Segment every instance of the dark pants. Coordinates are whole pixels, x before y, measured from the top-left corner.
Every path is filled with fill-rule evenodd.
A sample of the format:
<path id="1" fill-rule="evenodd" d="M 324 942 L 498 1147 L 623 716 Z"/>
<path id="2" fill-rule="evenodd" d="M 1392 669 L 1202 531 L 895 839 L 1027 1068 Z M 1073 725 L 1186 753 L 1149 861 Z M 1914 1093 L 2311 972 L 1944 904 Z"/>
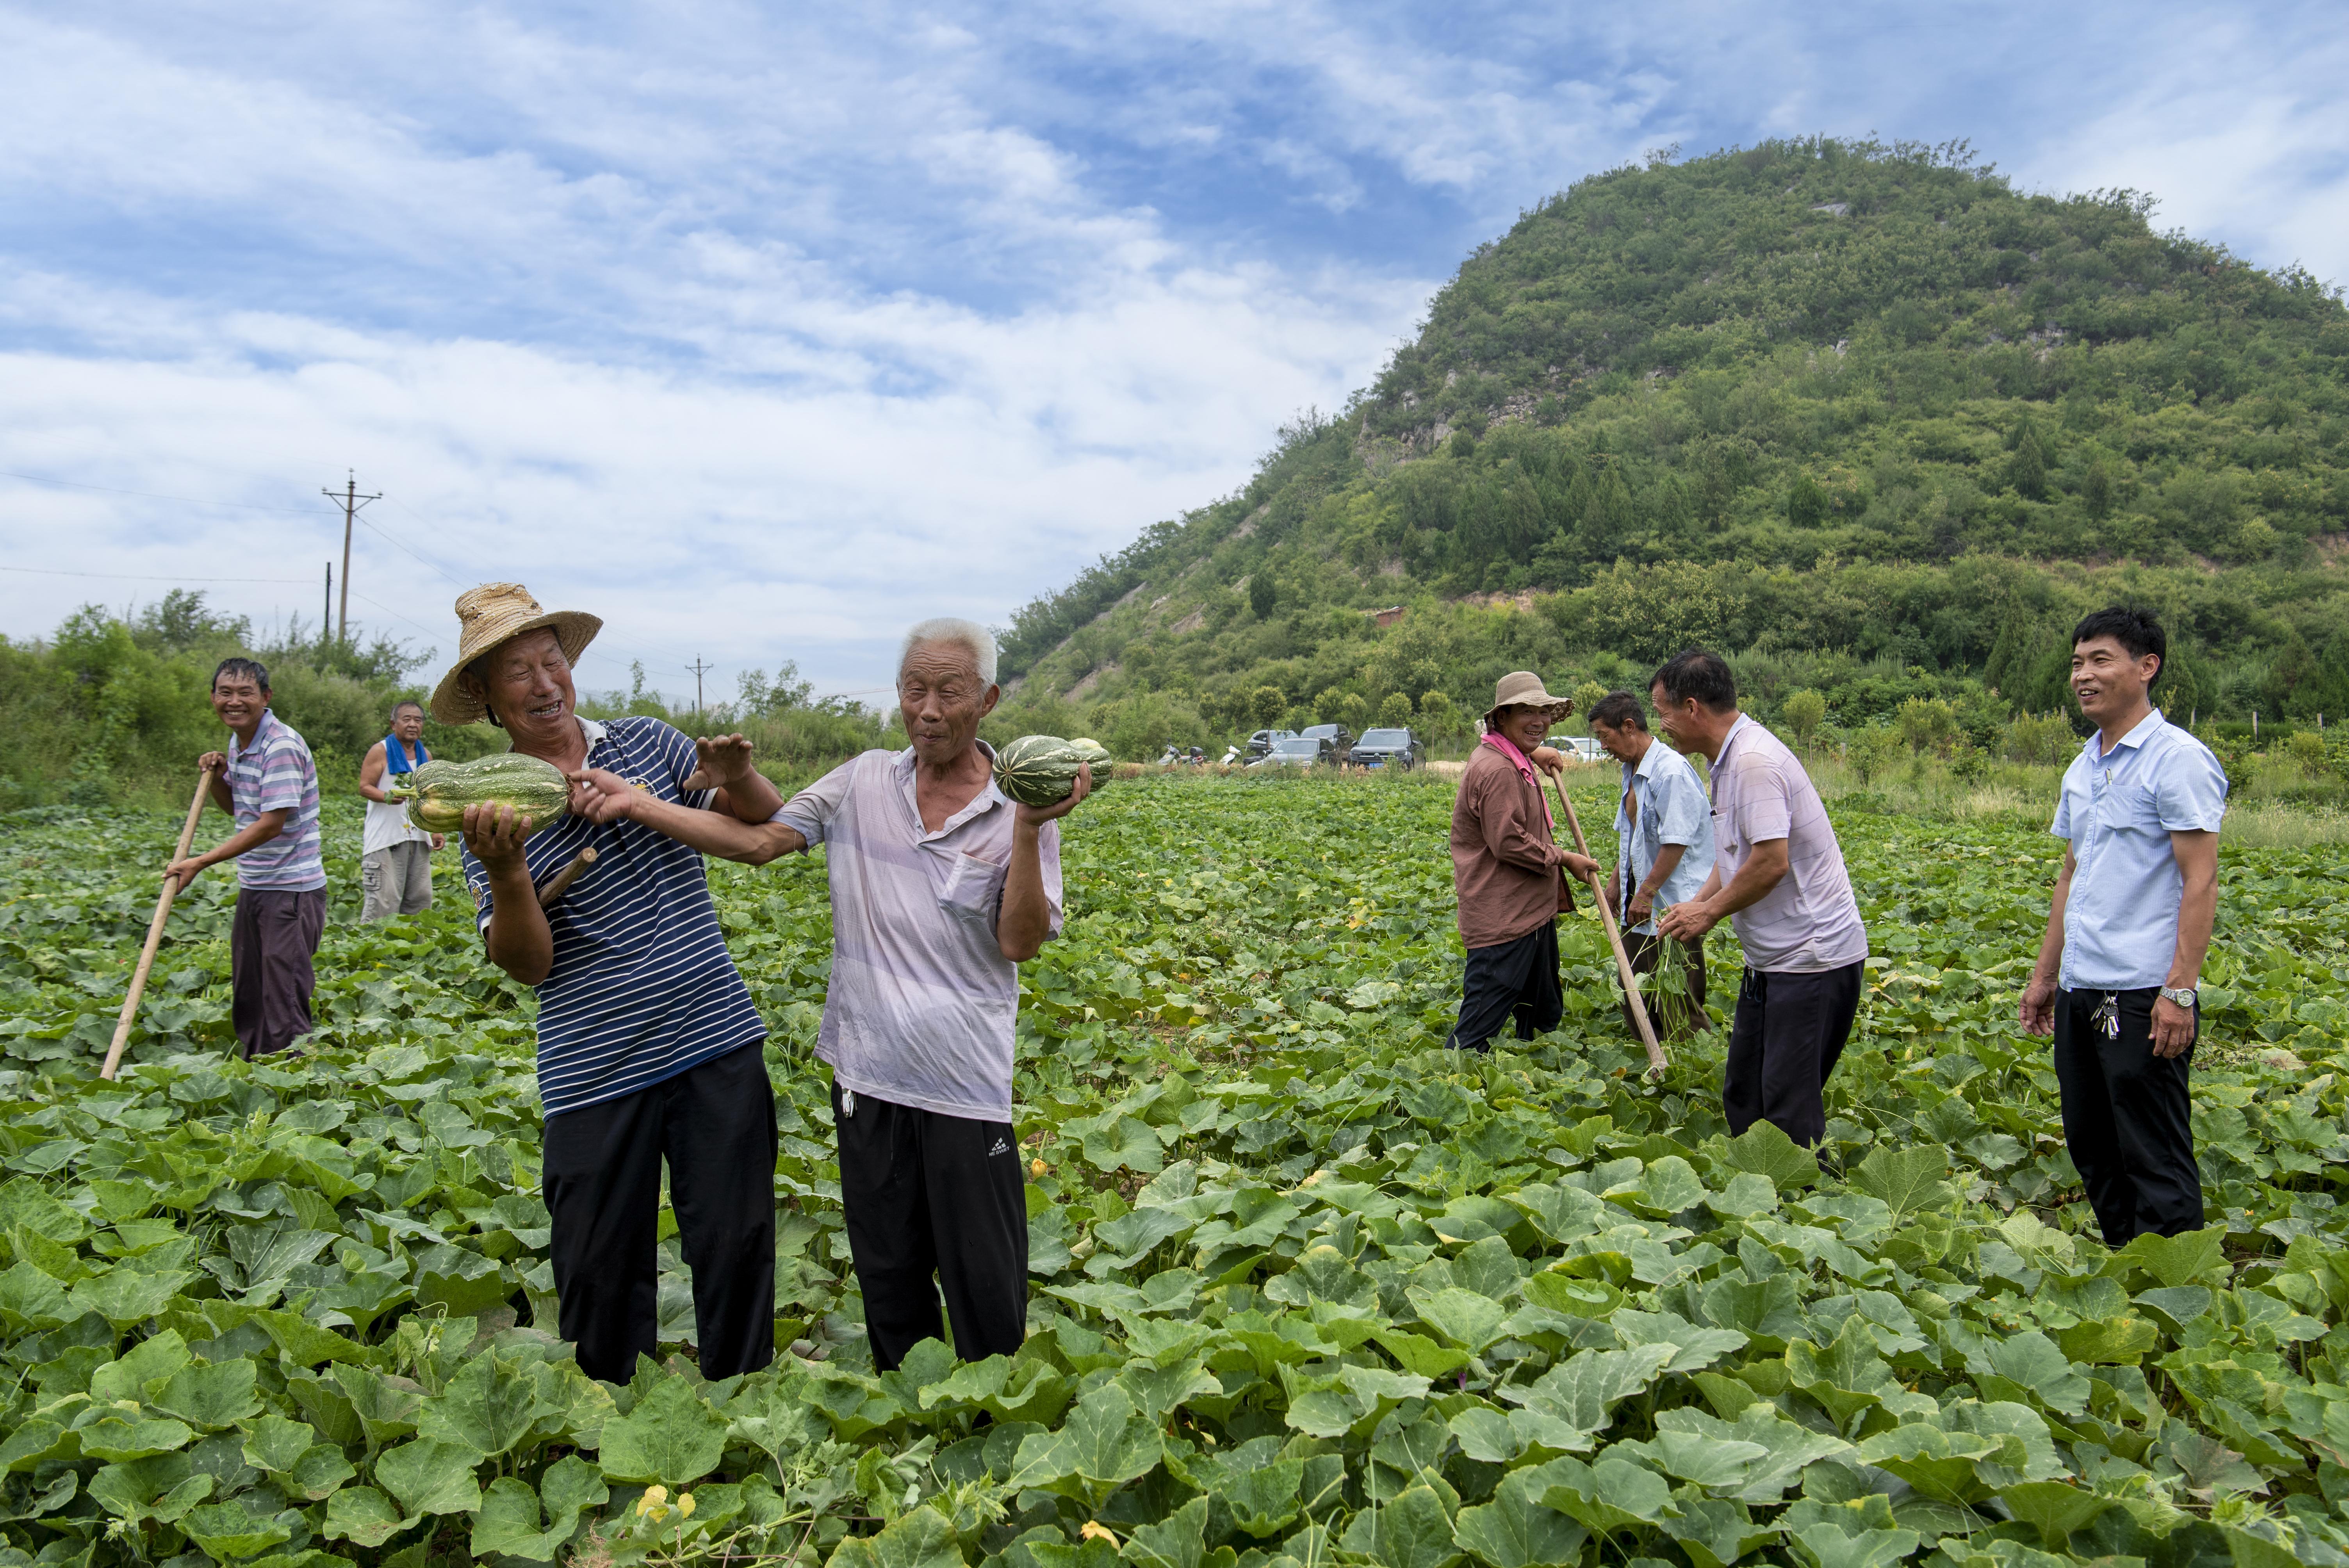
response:
<path id="1" fill-rule="evenodd" d="M 289 891 L 239 888 L 233 919 L 231 939 L 233 1029 L 247 1058 L 282 1050 L 313 1028 L 310 1003 L 315 987 L 314 957 L 322 934 L 326 910 L 325 890 Z"/>
<path id="2" fill-rule="evenodd" d="M 1028 1231 L 1025 1182 L 1013 1127 L 914 1109 L 844 1091 L 835 1083 L 833 1093 L 844 1218 L 876 1369 L 889 1371 L 922 1339 L 945 1338 L 938 1301 L 942 1289 L 957 1356 L 968 1362 L 1019 1351 L 1025 1336 L 1028 1297 Z"/>
<path id="3" fill-rule="evenodd" d="M 1489 1041 L 1514 1017 L 1517 1039 L 1527 1041 L 1557 1026 L 1564 1015 L 1556 921 L 1547 921 L 1517 939 L 1467 950 L 1462 1001 L 1456 1026 L 1445 1045 L 1457 1048 L 1489 1049 Z"/>
<path id="4" fill-rule="evenodd" d="M 2152 1055 L 2150 1023 L 2156 988 L 2113 991 L 2085 989 L 2060 992 L 2056 1001 L 2053 1059 L 2058 1079 L 2066 1145 L 2108 1246 L 2119 1248 L 2140 1233 L 2175 1235 L 2204 1225 L 2202 1193 L 2191 1136 L 2189 1081 L 2192 1047 L 2175 1058 Z M 2108 1037 L 2095 1016 L 2107 996 L 2116 999 L 2117 1037 Z"/>
<path id="5" fill-rule="evenodd" d="M 1769 1120 L 1799 1144 L 1816 1145 L 1825 1138 L 1824 1085 L 1840 1057 L 1856 1015 L 1864 965 L 1857 962 L 1833 970 L 1812 973 L 1744 971 L 1727 1047 L 1723 1091 L 1724 1113 L 1732 1136 L 1743 1135 L 1756 1120 Z"/>
<path id="6" fill-rule="evenodd" d="M 1632 972 L 1643 977 L 1655 973 L 1664 941 L 1676 941 L 1683 965 L 1681 973 L 1685 990 L 1662 990 L 1651 986 L 1644 993 L 1650 1010 L 1650 1021 L 1661 1039 L 1682 1040 L 1698 1031 L 1710 1031 L 1710 1019 L 1705 1012 L 1706 975 L 1703 943 L 1666 938 L 1626 930 L 1622 934 Z M 1628 995 L 1620 1007 L 1627 1030 L 1637 1036 L 1637 1027 Z"/>
<path id="7" fill-rule="evenodd" d="M 763 1368 L 773 1357 L 775 1112 L 761 1043 L 753 1041 L 648 1088 L 550 1118 L 543 1128 L 543 1190 L 552 1218 L 551 1260 L 559 1303 L 561 1337 L 574 1344 L 579 1367 L 597 1379 L 622 1384 L 633 1377 L 638 1356 L 656 1354 L 658 1292 L 657 1222 L 664 1157 L 685 1262 L 692 1272 L 698 1363 L 704 1377 L 718 1378 Z"/>

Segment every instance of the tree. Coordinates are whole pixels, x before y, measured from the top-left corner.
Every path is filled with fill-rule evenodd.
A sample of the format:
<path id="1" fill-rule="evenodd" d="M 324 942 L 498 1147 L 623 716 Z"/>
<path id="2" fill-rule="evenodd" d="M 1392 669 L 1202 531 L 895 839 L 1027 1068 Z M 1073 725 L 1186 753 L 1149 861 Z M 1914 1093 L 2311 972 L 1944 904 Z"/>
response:
<path id="1" fill-rule="evenodd" d="M 1352 732 L 1360 733 L 1369 716 L 1369 704 L 1360 694 L 1349 691 L 1336 696 L 1334 702 L 1326 695 L 1320 707 L 1326 720 L 1340 723 Z"/>
<path id="2" fill-rule="evenodd" d="M 1890 726 L 1877 723 L 1853 735 L 1847 748 L 1847 761 L 1864 786 L 1889 766 L 1898 755 L 1903 744 L 1902 733 Z"/>
<path id="3" fill-rule="evenodd" d="M 1784 705 L 1783 710 L 1786 722 L 1794 733 L 1798 744 L 1808 748 L 1826 716 L 1826 705 L 1824 696 L 1816 690 L 1806 688 L 1789 695 Z"/>
<path id="4" fill-rule="evenodd" d="M 2035 500 L 2044 498 L 2046 489 L 2047 458 L 2033 424 L 2027 418 L 2019 423 L 2013 436 L 2006 476 L 2008 483 L 2021 495 Z"/>
<path id="5" fill-rule="evenodd" d="M 1272 727 L 1278 725 L 1288 707 L 1288 697 L 1278 686 L 1264 686 L 1256 688 L 1249 700 L 1250 710 L 1258 727 Z"/>
<path id="6" fill-rule="evenodd" d="M 1277 605 L 1278 595 L 1277 586 L 1268 573 L 1260 570 L 1251 575 L 1247 592 L 1251 610 L 1259 620 L 1268 618 Z"/>
<path id="7" fill-rule="evenodd" d="M 1413 717 L 1413 705 L 1410 697 L 1402 692 L 1391 692 L 1381 703 L 1378 712 L 1378 724 L 1383 727 L 1403 727 L 1408 726 Z"/>
<path id="8" fill-rule="evenodd" d="M 1919 755 L 1946 740 L 1956 731 L 1956 716 L 1951 705 L 1943 699 L 1911 696 L 1902 703 L 1895 717 L 1899 734 Z"/>
<path id="9" fill-rule="evenodd" d="M 1824 521 L 1829 509 L 1830 500 L 1826 490 L 1806 473 L 1797 475 L 1789 491 L 1786 506 L 1789 521 L 1798 527 L 1816 527 Z"/>
<path id="10" fill-rule="evenodd" d="M 1430 737 L 1440 738 L 1447 738 L 1457 732 L 1461 721 L 1450 698 L 1443 691 L 1431 689 L 1423 694 L 1419 702 L 1419 710 Z"/>
<path id="11" fill-rule="evenodd" d="M 1577 713 L 1583 717 L 1587 727 L 1589 716 L 1596 705 L 1609 694 L 1609 688 L 1596 680 L 1585 680 L 1577 686 L 1572 695 Z"/>

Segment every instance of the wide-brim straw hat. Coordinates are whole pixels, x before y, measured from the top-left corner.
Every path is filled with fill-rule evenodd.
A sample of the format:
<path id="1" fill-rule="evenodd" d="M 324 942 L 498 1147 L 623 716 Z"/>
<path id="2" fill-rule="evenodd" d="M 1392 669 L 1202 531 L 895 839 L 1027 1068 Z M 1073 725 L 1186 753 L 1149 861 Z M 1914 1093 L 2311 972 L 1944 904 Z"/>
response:
<path id="1" fill-rule="evenodd" d="M 1506 675 L 1496 683 L 1493 703 L 1483 717 L 1487 728 L 1493 727 L 1495 717 L 1502 708 L 1511 707 L 1547 707 L 1554 721 L 1573 713 L 1573 699 L 1547 693 L 1540 677 L 1531 671 L 1516 671 Z"/>
<path id="2" fill-rule="evenodd" d="M 460 625 L 460 641 L 456 659 L 436 686 L 429 703 L 432 717 L 447 725 L 480 723 L 489 714 L 484 701 L 459 683 L 462 670 L 474 660 L 517 636 L 539 629 L 553 629 L 567 660 L 574 663 L 601 628 L 601 618 L 580 611 L 544 612 L 523 584 L 499 582 L 464 591 L 454 602 Z"/>

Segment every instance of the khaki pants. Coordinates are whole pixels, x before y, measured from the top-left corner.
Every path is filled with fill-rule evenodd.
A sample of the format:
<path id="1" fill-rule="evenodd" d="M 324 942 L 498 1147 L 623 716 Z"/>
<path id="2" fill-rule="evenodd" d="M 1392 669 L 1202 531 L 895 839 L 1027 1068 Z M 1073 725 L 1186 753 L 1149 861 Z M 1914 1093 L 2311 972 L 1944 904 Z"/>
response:
<path id="1" fill-rule="evenodd" d="M 432 902 L 430 849 L 427 841 L 408 841 L 362 856 L 363 922 L 373 922 L 398 914 L 417 914 L 428 909 Z"/>

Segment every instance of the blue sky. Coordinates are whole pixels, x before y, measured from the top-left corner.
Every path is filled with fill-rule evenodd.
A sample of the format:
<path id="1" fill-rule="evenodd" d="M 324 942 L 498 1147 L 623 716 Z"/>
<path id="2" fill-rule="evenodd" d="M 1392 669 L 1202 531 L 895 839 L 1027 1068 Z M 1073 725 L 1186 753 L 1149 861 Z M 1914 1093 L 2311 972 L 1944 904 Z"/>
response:
<path id="1" fill-rule="evenodd" d="M 2157 221 L 2224 242 L 2252 262 L 2349 279 L 2349 34 L 2337 5 L 1270 4 L 761 6 L 129 4 L 0 6 L 0 470 L 103 490 L 0 479 L 0 538 L 1 573 L 0 634 L 40 635 L 79 602 L 123 604 L 203 577 L 219 603 L 260 617 L 316 612 L 320 571 L 340 537 L 316 490 L 353 468 L 378 502 L 356 550 L 354 620 L 450 651 L 456 579 L 521 578 L 546 603 L 596 610 L 609 627 L 583 679 L 619 686 L 632 657 L 673 695 L 698 655 L 725 692 L 740 669 L 792 659 L 826 691 L 884 686 L 897 626 L 936 612 L 996 621 L 1143 527 L 1232 489 L 1287 416 L 1365 384 L 1465 252 L 1557 189 L 1669 144 L 1692 153 L 1783 134 L 1965 139 L 2029 190 L 2133 186 L 2160 199 Z"/>

